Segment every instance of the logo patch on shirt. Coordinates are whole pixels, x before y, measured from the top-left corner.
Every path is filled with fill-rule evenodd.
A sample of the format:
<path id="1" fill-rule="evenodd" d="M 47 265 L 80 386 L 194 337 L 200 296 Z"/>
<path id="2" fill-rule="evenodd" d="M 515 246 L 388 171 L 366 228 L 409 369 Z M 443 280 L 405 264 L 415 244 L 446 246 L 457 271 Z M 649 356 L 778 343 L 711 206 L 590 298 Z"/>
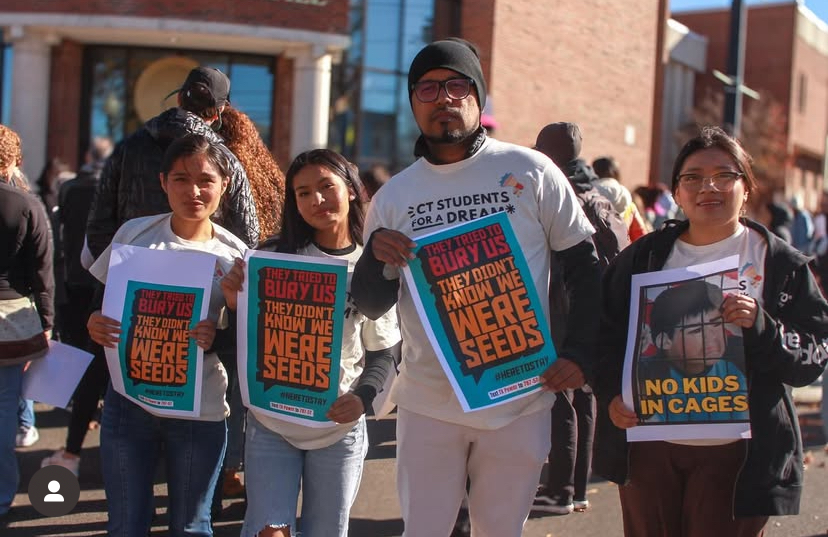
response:
<path id="1" fill-rule="evenodd" d="M 752 263 L 748 262 L 740 268 L 739 272 L 740 274 L 740 281 L 745 282 L 754 288 L 758 287 L 764 278 L 759 274 L 756 268 Z"/>
<path id="2" fill-rule="evenodd" d="M 500 178 L 499 182 L 500 186 L 505 187 L 513 187 L 513 194 L 517 196 L 521 195 L 524 189 L 524 185 L 517 180 L 512 173 L 506 173 Z"/>

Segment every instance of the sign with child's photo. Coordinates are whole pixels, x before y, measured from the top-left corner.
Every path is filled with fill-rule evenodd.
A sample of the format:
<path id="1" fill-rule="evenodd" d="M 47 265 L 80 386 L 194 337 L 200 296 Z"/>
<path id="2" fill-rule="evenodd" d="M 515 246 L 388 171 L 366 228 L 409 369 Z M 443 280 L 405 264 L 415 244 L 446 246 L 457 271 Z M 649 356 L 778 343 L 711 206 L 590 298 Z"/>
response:
<path id="1" fill-rule="evenodd" d="M 340 362 L 347 284 L 347 261 L 249 250 L 244 284 L 238 298 L 238 359 L 240 386 L 244 404 L 279 419 L 312 427 L 328 427 L 336 425 L 325 416 L 339 394 Z"/>
<path id="2" fill-rule="evenodd" d="M 206 317 L 215 266 L 215 257 L 205 254 L 152 249 L 121 245 L 112 248 L 103 313 L 121 322 L 120 340 L 116 349 L 105 349 L 114 390 L 155 414 L 173 417 L 193 417 L 200 415 L 203 351 L 189 335 L 190 328 Z"/>
<path id="3" fill-rule="evenodd" d="M 724 322 L 721 311 L 722 303 L 728 295 L 740 293 L 738 278 L 738 255 L 721 260 L 684 268 L 633 275 L 629 332 L 623 375 L 623 401 L 638 414 L 638 425 L 627 430 L 629 441 L 668 440 L 710 440 L 750 438 L 747 377 L 741 327 Z"/>
<path id="4" fill-rule="evenodd" d="M 407 283 L 430 341 L 462 407 L 467 412 L 501 404 L 527 395 L 540 389 L 539 376 L 553 363 L 557 356 L 549 331 L 548 322 L 526 261 L 505 212 L 497 214 L 412 239 L 417 243 L 416 258 L 410 261 L 404 271 Z"/>

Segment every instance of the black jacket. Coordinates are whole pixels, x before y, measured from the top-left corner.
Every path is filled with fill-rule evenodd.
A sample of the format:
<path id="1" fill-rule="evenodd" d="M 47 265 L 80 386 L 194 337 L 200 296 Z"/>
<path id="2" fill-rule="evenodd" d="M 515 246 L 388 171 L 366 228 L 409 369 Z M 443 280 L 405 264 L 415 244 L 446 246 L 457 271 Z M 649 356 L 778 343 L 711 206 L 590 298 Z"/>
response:
<path id="1" fill-rule="evenodd" d="M 118 145 L 104 167 L 87 224 L 87 240 L 90 251 L 96 259 L 109 244 L 117 229 L 126 221 L 134 218 L 164 213 L 171 211 L 166 196 L 161 187 L 159 176 L 163 155 L 169 145 L 176 139 L 191 133 L 201 134 L 219 144 L 223 140 L 203 120 L 191 113 L 179 108 L 172 108 L 150 120 L 141 128 Z M 255 206 L 246 173 L 235 156 L 222 144 L 230 161 L 233 171 L 228 188 L 213 219 L 250 246 L 257 244 L 259 232 Z"/>
<path id="2" fill-rule="evenodd" d="M 760 233 L 769 245 L 765 261 L 763 301 L 754 327 L 743 330 L 748 382 L 750 417 L 752 437 L 747 443 L 746 458 L 737 478 L 733 508 L 733 516 L 757 516 L 798 514 L 803 476 L 803 446 L 789 386 L 804 386 L 816 380 L 823 371 L 828 353 L 828 304 L 822 296 L 807 264 L 808 258 L 754 222 L 742 219 L 743 224 Z M 603 281 L 604 297 L 601 322 L 600 358 L 594 387 L 598 404 L 593 466 L 597 473 L 618 484 L 624 484 L 628 478 L 628 448 L 625 431 L 615 427 L 609 418 L 608 407 L 613 398 L 621 393 L 622 370 L 627 337 L 632 274 L 662 270 L 677 238 L 687 229 L 688 223 L 671 221 L 662 230 L 644 236 L 618 255 L 608 268 Z"/>
<path id="3" fill-rule="evenodd" d="M 32 296 L 44 330 L 52 330 L 54 321 L 54 295 L 53 248 L 46 211 L 37 197 L 12 186 L 0 176 L 0 300 L 11 300 Z"/>
<path id="4" fill-rule="evenodd" d="M 81 265 L 81 253 L 83 248 L 86 230 L 86 224 L 105 161 L 101 160 L 84 165 L 78 172 L 76 178 L 66 181 L 59 190 L 58 207 L 59 234 L 63 250 L 63 266 L 65 283 L 70 285 L 92 287 L 96 286 L 97 280 Z"/>

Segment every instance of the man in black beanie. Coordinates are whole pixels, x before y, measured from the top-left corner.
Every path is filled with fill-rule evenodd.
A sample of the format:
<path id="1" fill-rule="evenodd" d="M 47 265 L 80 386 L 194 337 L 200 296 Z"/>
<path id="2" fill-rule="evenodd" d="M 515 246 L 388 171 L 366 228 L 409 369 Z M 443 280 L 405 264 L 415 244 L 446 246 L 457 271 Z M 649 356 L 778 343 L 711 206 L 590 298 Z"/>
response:
<path id="1" fill-rule="evenodd" d="M 550 446 L 550 411 L 556 392 L 583 386 L 596 337 L 599 303 L 599 272 L 591 236 L 593 231 L 563 173 L 542 153 L 489 138 L 479 122 L 487 91 L 479 56 L 473 45 L 457 38 L 429 43 L 413 60 L 408 74 L 411 109 L 422 134 L 415 144 L 415 155 L 423 157 L 391 179 L 374 197 L 365 222 L 365 251 L 356 266 L 351 290 L 361 313 L 376 319 L 398 302 L 403 338 L 403 365 L 391 396 L 399 407 L 397 426 L 398 491 L 407 537 L 446 536 L 450 534 L 469 479 L 469 507 L 474 536 L 519 537 L 533 501 L 537 481 Z M 414 237 L 498 212 L 505 212 L 519 247 L 523 250 L 535 288 L 542 297 L 547 294 L 551 252 L 556 250 L 563 262 L 567 287 L 573 299 L 571 327 L 562 341 L 555 341 L 558 357 L 540 377 L 541 390 L 466 413 L 449 379 L 452 370 L 442 368 L 407 284 L 400 287 L 400 270 L 413 255 Z M 487 362 L 498 359 L 490 346 L 476 348 Z M 499 350 L 516 359 L 519 352 L 504 341 Z"/>

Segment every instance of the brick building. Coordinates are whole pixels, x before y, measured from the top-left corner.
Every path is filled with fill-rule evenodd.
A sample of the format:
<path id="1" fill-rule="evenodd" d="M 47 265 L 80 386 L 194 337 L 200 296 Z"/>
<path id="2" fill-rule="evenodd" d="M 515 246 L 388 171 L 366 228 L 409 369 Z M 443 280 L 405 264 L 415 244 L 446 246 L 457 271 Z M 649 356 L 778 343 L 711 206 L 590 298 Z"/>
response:
<path id="1" fill-rule="evenodd" d="M 343 152 L 359 164 L 382 163 L 395 170 L 410 163 L 417 129 L 410 111 L 406 85 L 408 64 L 423 44 L 435 38 L 458 35 L 479 45 L 498 126 L 495 137 L 528 146 L 545 123 L 564 120 L 580 123 L 585 137 L 584 158 L 613 154 L 623 170 L 623 181 L 631 187 L 657 179 L 663 64 L 662 60 L 668 0 L 642 0 L 634 3 L 593 0 L 560 0 L 554 3 L 531 0 L 254 0 L 218 4 L 204 0 L 152 2 L 144 0 L 0 0 L 0 23 L 11 59 L 9 123 L 23 135 L 27 175 L 36 176 L 47 156 L 58 156 L 76 166 L 91 136 L 105 133 L 119 140 L 161 109 L 163 99 L 193 64 L 209 64 L 227 71 L 233 83 L 232 102 L 254 119 L 283 166 L 299 149 L 326 145 Z"/>
<path id="2" fill-rule="evenodd" d="M 47 157 L 61 157 L 75 169 L 92 135 L 107 135 L 117 140 L 135 130 L 146 119 L 175 104 L 174 98 L 163 99 L 182 82 L 190 68 L 199 64 L 213 65 L 228 73 L 233 83 L 230 100 L 254 119 L 266 141 L 283 164 L 299 150 L 328 143 L 331 64 L 349 44 L 347 3 L 327 0 L 252 0 L 218 3 L 206 0 L 152 2 L 145 0 L 0 0 L 0 23 L 6 44 L 11 47 L 9 124 L 21 134 L 24 150 L 24 171 L 31 177 L 36 177 Z"/>
<path id="3" fill-rule="evenodd" d="M 633 2 L 607 2 L 599 0 L 562 0 L 555 2 L 530 0 L 436 0 L 435 31 L 437 35 L 460 35 L 477 43 L 482 50 L 484 70 L 499 126 L 495 134 L 496 138 L 524 145 L 532 145 L 538 132 L 545 124 L 556 121 L 573 121 L 580 125 L 584 136 L 583 157 L 588 160 L 603 155 L 614 155 L 622 171 L 622 182 L 631 187 L 657 180 L 661 110 L 660 100 L 664 64 L 661 60 L 667 19 L 667 1 L 645 0 Z"/>
<path id="4" fill-rule="evenodd" d="M 748 8 L 745 59 L 745 84 L 761 93 L 764 101 L 779 103 L 784 114 L 784 145 L 788 153 L 779 165 L 780 169 L 770 174 L 782 178 L 775 187 L 786 200 L 801 195 L 808 209 L 818 209 L 821 194 L 824 189 L 826 145 L 828 141 L 828 25 L 799 2 L 786 1 L 772 4 L 753 5 Z M 699 103 L 711 92 L 722 92 L 722 84 L 711 75 L 713 69 L 726 70 L 730 10 L 708 10 L 695 12 L 673 13 L 673 17 L 708 40 L 707 71 L 697 77 L 695 103 Z M 757 104 L 745 97 L 745 116 Z"/>

